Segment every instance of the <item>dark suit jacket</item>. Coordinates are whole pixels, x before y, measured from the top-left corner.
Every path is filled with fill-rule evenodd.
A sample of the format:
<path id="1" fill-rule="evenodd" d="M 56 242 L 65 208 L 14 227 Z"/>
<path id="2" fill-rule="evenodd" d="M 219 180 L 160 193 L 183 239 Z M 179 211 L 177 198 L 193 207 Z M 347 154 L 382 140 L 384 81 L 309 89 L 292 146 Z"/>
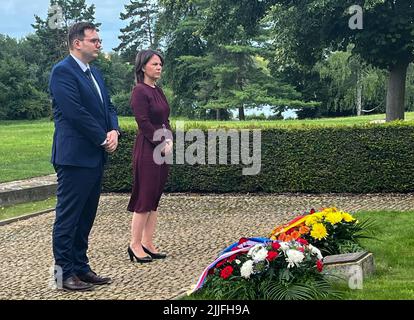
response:
<path id="1" fill-rule="evenodd" d="M 117 115 L 106 88 L 102 77 L 98 69 L 91 67 L 91 72 L 99 85 L 103 99 L 103 104 L 93 85 L 76 61 L 70 55 L 53 67 L 50 78 L 49 88 L 52 99 L 55 128 L 53 141 L 51 162 L 55 165 L 67 165 L 93 168 L 106 161 L 107 155 L 101 144 L 105 141 L 107 133 L 112 130 L 119 130 Z"/>

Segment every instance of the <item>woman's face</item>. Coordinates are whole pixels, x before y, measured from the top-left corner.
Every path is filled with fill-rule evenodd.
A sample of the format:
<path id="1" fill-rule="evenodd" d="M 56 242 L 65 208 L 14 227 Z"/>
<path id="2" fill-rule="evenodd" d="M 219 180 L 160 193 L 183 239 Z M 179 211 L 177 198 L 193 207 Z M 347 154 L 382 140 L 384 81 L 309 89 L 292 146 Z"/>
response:
<path id="1" fill-rule="evenodd" d="M 146 76 L 152 80 L 158 80 L 161 76 L 162 68 L 162 64 L 161 60 L 158 55 L 153 55 L 147 63 L 143 69 L 145 77 Z"/>

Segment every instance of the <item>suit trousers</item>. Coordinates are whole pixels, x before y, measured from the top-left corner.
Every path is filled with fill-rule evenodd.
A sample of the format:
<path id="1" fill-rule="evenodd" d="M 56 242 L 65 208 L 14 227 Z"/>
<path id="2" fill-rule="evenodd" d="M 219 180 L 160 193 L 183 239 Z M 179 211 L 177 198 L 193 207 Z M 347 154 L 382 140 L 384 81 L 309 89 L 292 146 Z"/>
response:
<path id="1" fill-rule="evenodd" d="M 60 266 L 63 280 L 75 275 L 85 274 L 91 270 L 87 256 L 88 242 L 88 238 L 95 218 L 100 196 L 103 171 L 103 163 L 95 168 L 80 167 L 61 165 L 55 165 L 55 170 L 57 174 L 57 196 L 56 215 L 53 230 L 53 252 L 55 260 L 55 268 Z"/>

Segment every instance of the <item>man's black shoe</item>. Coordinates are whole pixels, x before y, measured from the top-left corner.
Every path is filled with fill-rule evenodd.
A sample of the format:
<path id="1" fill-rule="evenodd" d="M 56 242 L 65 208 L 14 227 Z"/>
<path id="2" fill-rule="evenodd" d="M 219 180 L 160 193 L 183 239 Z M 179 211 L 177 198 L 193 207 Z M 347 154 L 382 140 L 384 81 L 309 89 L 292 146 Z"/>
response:
<path id="1" fill-rule="evenodd" d="M 95 272 L 91 271 L 90 271 L 87 273 L 82 275 L 78 275 L 78 278 L 82 281 L 90 284 L 97 285 L 109 284 L 111 282 L 111 278 L 107 277 L 102 277 L 98 276 Z"/>
<path id="2" fill-rule="evenodd" d="M 88 291 L 93 289 L 93 285 L 92 284 L 81 281 L 78 277 L 74 276 L 71 276 L 62 282 L 62 289 L 66 291 Z"/>

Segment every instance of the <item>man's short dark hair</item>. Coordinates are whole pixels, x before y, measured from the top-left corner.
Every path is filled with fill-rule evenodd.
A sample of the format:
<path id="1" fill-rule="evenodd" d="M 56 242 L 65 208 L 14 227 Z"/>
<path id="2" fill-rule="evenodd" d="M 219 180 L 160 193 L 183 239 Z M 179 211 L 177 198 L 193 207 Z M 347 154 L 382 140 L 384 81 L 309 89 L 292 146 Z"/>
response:
<path id="1" fill-rule="evenodd" d="M 93 23 L 87 22 L 79 22 L 74 24 L 69 28 L 68 35 L 68 45 L 70 49 L 73 48 L 73 41 L 77 39 L 82 40 L 84 39 L 85 35 L 85 30 L 89 29 L 93 30 L 97 30 L 97 28 Z"/>

